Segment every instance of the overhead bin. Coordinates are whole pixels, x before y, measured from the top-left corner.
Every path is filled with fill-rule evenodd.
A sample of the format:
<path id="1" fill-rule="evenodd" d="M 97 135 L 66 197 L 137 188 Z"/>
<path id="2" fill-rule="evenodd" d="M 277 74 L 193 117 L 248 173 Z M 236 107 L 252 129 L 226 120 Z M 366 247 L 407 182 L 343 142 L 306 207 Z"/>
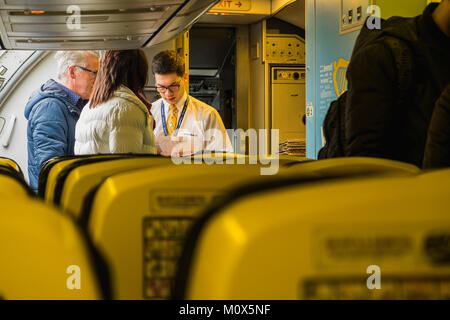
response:
<path id="1" fill-rule="evenodd" d="M 20 0 L 0 0 L 0 20 L 1 45 L 3 49 L 32 49 L 43 50 L 76 49 L 130 49 L 153 45 L 173 38 L 193 24 L 199 17 L 218 1 L 213 0 L 80 0 L 75 3 L 70 0 L 34 0 L 30 1 Z"/>
<path id="2" fill-rule="evenodd" d="M 220 1 L 216 0 L 200 0 L 198 1 L 186 1 L 186 3 L 176 14 L 176 15 L 165 24 L 160 31 L 152 35 L 146 46 L 152 46 L 164 42 L 173 38 L 187 30 L 205 14 L 214 5 Z"/>

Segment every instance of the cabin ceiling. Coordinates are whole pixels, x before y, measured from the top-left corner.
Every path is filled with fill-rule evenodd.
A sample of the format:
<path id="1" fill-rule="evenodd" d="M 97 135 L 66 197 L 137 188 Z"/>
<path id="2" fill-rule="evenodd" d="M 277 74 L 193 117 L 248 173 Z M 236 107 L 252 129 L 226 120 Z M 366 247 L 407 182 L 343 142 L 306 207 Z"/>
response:
<path id="1" fill-rule="evenodd" d="M 253 4 L 256 8 L 246 12 L 227 11 L 214 8 L 209 12 L 200 18 L 199 22 L 203 24 L 214 24 L 229 25 L 252 24 L 271 17 L 274 17 L 289 23 L 305 30 L 305 0 L 281 1 L 286 3 L 279 11 L 273 12 L 274 7 L 273 2 L 281 2 L 273 0 L 267 0 L 265 5 L 261 4 L 265 2 L 261 0 L 253 0 Z"/>
<path id="2" fill-rule="evenodd" d="M 1 45 L 2 49 L 56 50 L 67 49 L 132 49 L 154 45 L 168 40 L 175 37 L 186 30 L 214 5 L 220 0 L 76 0 L 76 7 L 73 0 L 0 0 L 0 25 Z"/>
<path id="3" fill-rule="evenodd" d="M 298 0 L 293 3 L 287 6 L 274 16 L 279 19 L 294 25 L 300 28 L 305 29 L 305 14 L 306 10 L 305 5 L 305 0 Z"/>

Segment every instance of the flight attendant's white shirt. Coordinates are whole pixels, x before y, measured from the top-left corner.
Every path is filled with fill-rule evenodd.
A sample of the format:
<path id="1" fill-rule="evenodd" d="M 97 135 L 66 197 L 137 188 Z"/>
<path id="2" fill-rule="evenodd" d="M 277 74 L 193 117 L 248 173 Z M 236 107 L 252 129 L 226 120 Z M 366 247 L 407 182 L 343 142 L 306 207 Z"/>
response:
<path id="1" fill-rule="evenodd" d="M 186 137 L 194 139 L 201 139 L 202 151 L 212 151 L 233 153 L 234 151 L 225 128 L 218 112 L 212 107 L 189 95 L 187 108 L 176 137 Z M 162 98 L 152 103 L 151 112 L 155 120 L 155 124 L 154 133 L 157 144 L 165 138 L 161 110 L 161 105 L 163 104 L 166 122 L 168 118 L 170 104 Z M 176 105 L 177 111 L 177 124 L 181 117 L 185 102 L 188 97 L 186 92 L 181 100 Z M 194 150 L 196 152 L 201 150 Z"/>

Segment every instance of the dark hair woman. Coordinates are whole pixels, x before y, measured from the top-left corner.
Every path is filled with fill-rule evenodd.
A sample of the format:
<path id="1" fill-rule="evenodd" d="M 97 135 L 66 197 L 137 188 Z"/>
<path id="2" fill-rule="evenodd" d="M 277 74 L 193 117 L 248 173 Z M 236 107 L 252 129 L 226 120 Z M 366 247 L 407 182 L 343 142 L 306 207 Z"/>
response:
<path id="1" fill-rule="evenodd" d="M 75 154 L 120 153 L 156 153 L 155 142 L 153 131 L 154 120 L 149 111 L 151 105 L 145 98 L 143 91 L 148 75 L 148 63 L 143 50 L 123 50 L 121 51 L 106 51 L 100 62 L 100 67 L 94 85 L 90 100 L 82 112 L 76 126 Z"/>

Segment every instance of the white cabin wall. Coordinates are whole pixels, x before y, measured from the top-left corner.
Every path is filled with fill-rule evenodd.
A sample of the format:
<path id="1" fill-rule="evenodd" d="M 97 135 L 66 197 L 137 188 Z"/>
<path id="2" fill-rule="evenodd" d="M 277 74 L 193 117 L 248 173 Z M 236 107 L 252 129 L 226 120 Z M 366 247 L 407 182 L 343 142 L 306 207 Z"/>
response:
<path id="1" fill-rule="evenodd" d="M 36 66 L 28 74 L 10 95 L 4 105 L 0 110 L 0 115 L 8 120 L 14 113 L 16 120 L 9 145 L 6 149 L 0 143 L 0 156 L 11 158 L 17 162 L 23 170 L 26 179 L 28 182 L 27 149 L 27 121 L 24 116 L 24 112 L 25 106 L 32 92 L 37 89 L 50 78 L 55 78 L 56 74 L 56 62 L 54 58 L 54 54 L 51 53 L 46 57 Z"/>

